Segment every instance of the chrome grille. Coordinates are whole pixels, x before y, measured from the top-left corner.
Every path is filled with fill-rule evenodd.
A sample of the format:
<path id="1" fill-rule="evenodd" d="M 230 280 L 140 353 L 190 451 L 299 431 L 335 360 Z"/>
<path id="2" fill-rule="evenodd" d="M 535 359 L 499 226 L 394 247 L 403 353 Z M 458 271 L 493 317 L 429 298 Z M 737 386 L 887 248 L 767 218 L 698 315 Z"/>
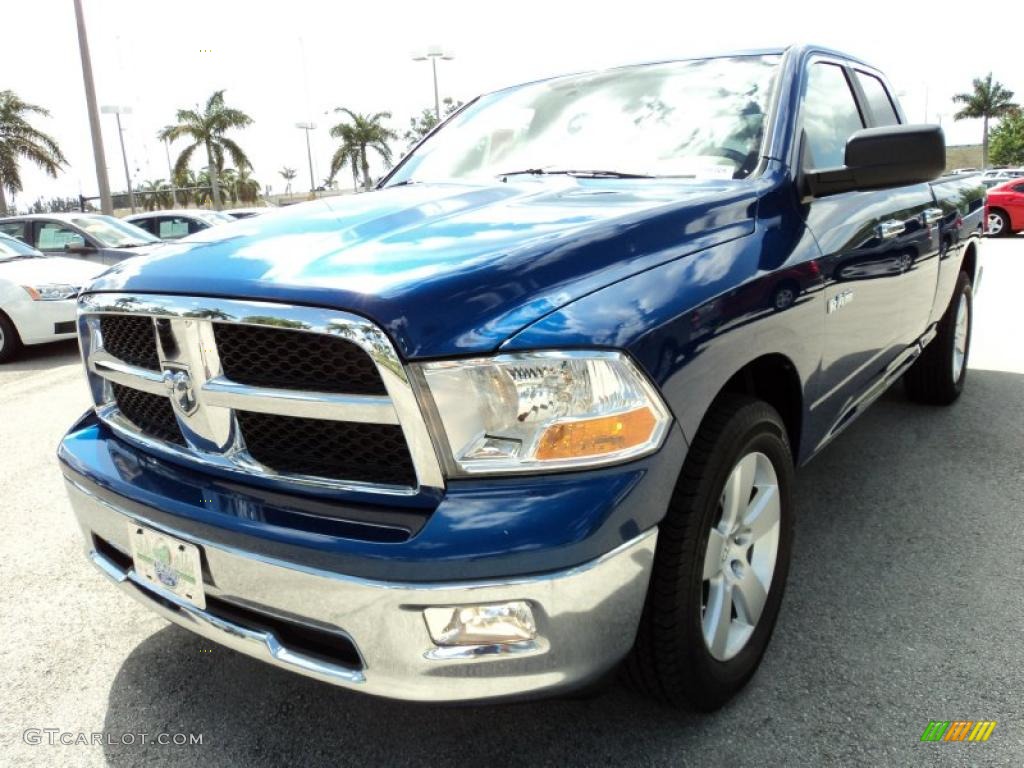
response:
<path id="1" fill-rule="evenodd" d="M 256 386 L 338 393 L 386 395 L 384 385 L 370 356 L 358 346 L 342 338 L 323 334 L 312 334 L 297 330 L 214 322 L 213 327 L 215 340 L 225 376 L 235 382 Z"/>
<path id="2" fill-rule="evenodd" d="M 242 437 L 251 456 L 262 464 L 279 472 L 330 477 L 344 477 L 362 482 L 401 485 L 415 485 L 415 474 L 401 428 L 396 425 L 368 424 L 289 417 L 243 411 L 236 411 Z"/>
<path id="3" fill-rule="evenodd" d="M 105 347 L 111 355 L 126 363 L 155 371 L 160 371 L 160 363 L 153 323 L 152 319 L 147 317 L 118 315 L 100 317 L 100 325 Z"/>
<path id="4" fill-rule="evenodd" d="M 112 382 L 114 398 L 121 413 L 130 422 L 142 432 L 157 439 L 184 446 L 185 442 L 169 399 L 165 396 L 155 395 Z"/>
<path id="5" fill-rule="evenodd" d="M 410 381 L 389 339 L 379 328 L 363 318 L 343 312 L 265 303 L 168 296 L 131 296 L 119 294 L 89 294 L 79 299 L 80 332 L 89 380 L 98 414 L 121 436 L 146 448 L 234 473 L 278 477 L 283 483 L 407 495 L 443 486 L 442 474 Z"/>

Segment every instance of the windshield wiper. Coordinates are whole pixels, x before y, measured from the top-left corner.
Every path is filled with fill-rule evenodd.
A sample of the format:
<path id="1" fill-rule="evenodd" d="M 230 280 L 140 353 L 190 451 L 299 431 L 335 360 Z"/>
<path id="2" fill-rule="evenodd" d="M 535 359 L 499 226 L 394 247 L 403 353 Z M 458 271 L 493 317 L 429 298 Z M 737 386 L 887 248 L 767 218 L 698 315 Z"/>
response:
<path id="1" fill-rule="evenodd" d="M 606 170 L 582 169 L 565 169 L 551 170 L 540 168 L 532 168 L 496 174 L 504 180 L 507 176 L 521 175 L 565 175 L 583 178 L 605 178 L 628 179 L 655 178 L 653 175 Z"/>

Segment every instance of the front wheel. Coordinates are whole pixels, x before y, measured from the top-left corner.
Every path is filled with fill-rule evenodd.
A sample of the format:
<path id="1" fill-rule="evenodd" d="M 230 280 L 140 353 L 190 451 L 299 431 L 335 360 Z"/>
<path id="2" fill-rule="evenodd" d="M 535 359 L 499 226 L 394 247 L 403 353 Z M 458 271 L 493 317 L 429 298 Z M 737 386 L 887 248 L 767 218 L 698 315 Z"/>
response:
<path id="1" fill-rule="evenodd" d="M 17 330 L 7 316 L 2 312 L 0 312 L 0 364 L 9 360 L 21 349 L 21 342 Z"/>
<path id="2" fill-rule="evenodd" d="M 670 705 L 710 711 L 723 705 L 753 677 L 767 646 L 780 608 L 794 534 L 792 504 L 793 461 L 784 426 L 777 412 L 763 401 L 731 394 L 715 402 L 690 448 L 665 519 L 661 522 L 653 572 L 635 646 L 624 668 L 634 686 Z"/>
<path id="3" fill-rule="evenodd" d="M 962 394 L 966 379 L 973 315 L 973 293 L 970 278 L 966 272 L 961 272 L 951 301 L 938 325 L 937 334 L 904 376 L 905 388 L 910 399 L 923 403 L 938 405 L 950 405 Z"/>

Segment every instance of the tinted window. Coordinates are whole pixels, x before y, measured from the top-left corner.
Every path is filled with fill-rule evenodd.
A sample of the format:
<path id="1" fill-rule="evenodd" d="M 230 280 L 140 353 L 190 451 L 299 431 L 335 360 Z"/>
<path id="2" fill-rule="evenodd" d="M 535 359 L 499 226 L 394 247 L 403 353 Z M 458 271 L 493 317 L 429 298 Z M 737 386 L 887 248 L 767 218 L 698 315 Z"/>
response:
<path id="1" fill-rule="evenodd" d="M 62 251 L 69 246 L 81 246 L 86 244 L 83 236 L 76 231 L 56 222 L 43 222 L 37 227 L 35 247 L 44 251 Z"/>
<path id="2" fill-rule="evenodd" d="M 150 233 L 154 233 L 155 220 L 151 218 L 146 218 L 128 222 Z"/>
<path id="3" fill-rule="evenodd" d="M 1024 183 L 1020 183 L 1013 186 L 1012 189 L 1016 192 L 1020 193 L 1024 193 Z"/>
<path id="4" fill-rule="evenodd" d="M 803 127 L 806 134 L 805 161 L 807 167 L 819 169 L 840 167 L 845 164 L 845 145 L 850 135 L 864 127 L 852 92 L 841 67 L 825 63 L 816 63 L 811 66 L 804 100 Z"/>
<path id="5" fill-rule="evenodd" d="M 0 224 L 0 232 L 23 241 L 25 240 L 24 233 L 25 225 L 21 222 L 5 222 Z"/>
<path id="6" fill-rule="evenodd" d="M 884 85 L 878 78 L 863 72 L 857 71 L 857 78 L 866 98 L 868 106 L 874 119 L 875 125 L 880 126 L 894 125 L 900 123 L 892 102 Z"/>

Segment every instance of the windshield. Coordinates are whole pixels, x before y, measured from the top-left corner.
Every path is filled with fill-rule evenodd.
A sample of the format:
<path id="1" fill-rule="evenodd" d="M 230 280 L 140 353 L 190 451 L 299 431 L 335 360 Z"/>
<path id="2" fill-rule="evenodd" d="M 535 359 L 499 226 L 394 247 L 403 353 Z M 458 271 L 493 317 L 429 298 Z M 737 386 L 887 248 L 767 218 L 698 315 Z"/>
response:
<path id="1" fill-rule="evenodd" d="M 40 257 L 43 255 L 39 251 L 34 248 L 15 238 L 0 233 L 0 261 L 13 258 L 30 257 Z"/>
<path id="2" fill-rule="evenodd" d="M 229 223 L 235 221 L 233 217 L 225 213 L 214 211 L 203 211 L 201 212 L 195 212 L 193 215 L 211 225 L 214 225 L 224 223 Z"/>
<path id="3" fill-rule="evenodd" d="M 389 180 L 389 184 L 475 178 L 497 178 L 517 172 L 547 173 L 571 171 L 717 179 L 746 178 L 758 164 L 772 84 L 781 56 L 770 55 L 717 58 L 624 68 L 536 83 L 485 95 L 465 109 L 419 147 Z"/>
<path id="4" fill-rule="evenodd" d="M 163 242 L 151 234 L 133 224 L 110 217 L 91 216 L 71 218 L 71 222 L 100 242 L 102 246 L 112 248 L 121 248 Z"/>

